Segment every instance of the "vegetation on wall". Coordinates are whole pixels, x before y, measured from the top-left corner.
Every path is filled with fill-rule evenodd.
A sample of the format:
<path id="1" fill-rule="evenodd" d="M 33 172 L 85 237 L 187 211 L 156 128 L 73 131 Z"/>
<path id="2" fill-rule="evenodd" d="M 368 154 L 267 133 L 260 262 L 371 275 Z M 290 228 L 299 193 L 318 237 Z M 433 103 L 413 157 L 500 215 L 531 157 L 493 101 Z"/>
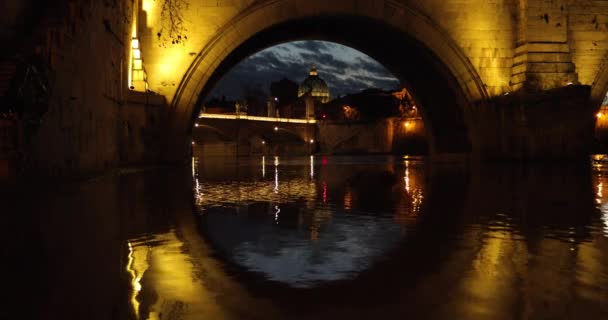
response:
<path id="1" fill-rule="evenodd" d="M 185 0 L 154 0 L 160 2 L 161 6 L 160 23 L 160 29 L 157 34 L 158 39 L 160 40 L 161 46 L 165 47 L 169 44 L 175 45 L 176 44 L 184 44 L 188 39 L 186 34 L 188 30 L 185 26 L 184 12 L 188 9 L 189 3 Z"/>

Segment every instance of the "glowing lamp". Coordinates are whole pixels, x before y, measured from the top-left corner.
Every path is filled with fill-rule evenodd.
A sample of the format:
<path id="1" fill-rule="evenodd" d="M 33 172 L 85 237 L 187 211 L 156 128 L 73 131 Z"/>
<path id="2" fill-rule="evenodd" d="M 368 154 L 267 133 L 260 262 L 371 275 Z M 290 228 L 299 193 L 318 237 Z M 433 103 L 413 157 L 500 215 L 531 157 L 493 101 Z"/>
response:
<path id="1" fill-rule="evenodd" d="M 278 127 L 276 125 L 274 128 L 274 131 L 278 131 Z"/>
<path id="2" fill-rule="evenodd" d="M 602 112 L 598 112 L 596 115 L 597 118 L 602 118 L 603 117 L 603 113 Z"/>
<path id="3" fill-rule="evenodd" d="M 314 140 L 312 138 L 310 141 L 310 144 L 313 144 L 314 142 Z"/>
<path id="4" fill-rule="evenodd" d="M 262 141 L 263 146 L 265 144 L 267 143 L 264 141 Z"/>
<path id="5" fill-rule="evenodd" d="M 134 59 L 141 59 L 141 53 L 140 49 L 135 49 L 137 48 L 133 49 L 133 53 Z"/>
<path id="6" fill-rule="evenodd" d="M 139 49 L 139 40 L 137 38 L 133 38 L 131 44 L 132 44 L 132 48 L 135 49 Z"/>

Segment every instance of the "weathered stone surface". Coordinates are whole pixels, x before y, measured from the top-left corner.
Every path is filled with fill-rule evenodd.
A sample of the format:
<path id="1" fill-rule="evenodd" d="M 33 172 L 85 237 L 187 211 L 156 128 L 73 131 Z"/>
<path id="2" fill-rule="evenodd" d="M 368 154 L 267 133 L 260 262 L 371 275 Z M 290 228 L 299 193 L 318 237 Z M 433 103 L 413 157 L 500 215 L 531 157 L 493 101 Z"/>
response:
<path id="1" fill-rule="evenodd" d="M 177 45 L 164 43 L 157 35 L 160 29 L 160 1 L 142 0 L 140 12 L 133 13 L 132 1 L 60 0 L 40 21 L 16 51 L 28 56 L 38 46 L 54 74 L 52 97 L 41 126 L 26 135 L 26 152 L 36 168 L 49 174 L 65 174 L 115 167 L 125 163 L 142 163 L 156 160 L 157 155 L 168 161 L 184 161 L 189 153 L 190 132 L 199 99 L 240 54 L 253 52 L 273 43 L 309 36 L 328 36 L 330 40 L 344 40 L 380 60 L 417 95 L 427 129 L 431 153 L 466 151 L 469 147 L 487 157 L 516 157 L 571 156 L 585 150 L 584 143 L 574 144 L 574 133 L 586 139 L 594 124 L 589 120 L 608 89 L 608 6 L 605 1 L 581 0 L 525 0 L 437 0 L 361 1 L 357 0 L 189 1 L 188 9 L 184 11 L 188 40 Z M 150 90 L 165 97 L 168 106 L 155 107 L 139 103 L 132 106 L 127 97 L 127 75 L 133 17 L 137 17 L 137 27 Z M 0 27 L 5 38 L 14 35 L 31 2 L 12 0 L 0 5 L 7 14 Z M 529 122 L 524 129 L 516 126 L 518 115 L 536 119 L 539 110 L 555 115 L 561 129 L 551 129 L 540 121 Z M 561 93 L 569 83 L 591 87 L 586 98 L 581 90 L 571 103 Z M 317 30 L 296 28 L 303 21 L 321 22 L 334 27 Z M 544 99 L 519 98 L 517 113 L 504 99 L 513 99 L 520 90 L 522 96 L 543 95 Z M 358 28 L 378 31 L 374 37 L 359 34 L 346 38 L 347 32 Z M 571 113 L 571 104 L 592 101 L 576 113 Z M 497 125 L 501 130 L 488 129 L 490 123 Z M 260 39 L 261 34 L 275 38 Z M 390 31 L 390 42 L 384 37 Z"/>
<path id="2" fill-rule="evenodd" d="M 477 126 L 475 136 L 480 137 L 477 146 L 481 148 L 475 150 L 482 158 L 497 160 L 566 160 L 585 159 L 591 148 L 593 140 L 594 107 L 590 102 L 589 98 L 590 86 L 574 86 L 574 85 L 542 92 L 531 92 L 521 91 L 495 98 L 491 107 L 482 110 L 484 121 Z"/>

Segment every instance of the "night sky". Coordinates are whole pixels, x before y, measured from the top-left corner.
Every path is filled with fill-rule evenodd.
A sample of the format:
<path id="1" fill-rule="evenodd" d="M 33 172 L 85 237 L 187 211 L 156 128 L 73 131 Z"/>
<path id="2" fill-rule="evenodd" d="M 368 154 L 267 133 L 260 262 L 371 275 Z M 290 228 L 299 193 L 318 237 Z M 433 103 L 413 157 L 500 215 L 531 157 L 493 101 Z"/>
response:
<path id="1" fill-rule="evenodd" d="M 316 66 L 319 72 L 319 76 L 328 84 L 332 98 L 350 93 L 354 93 L 368 88 L 395 89 L 399 88 L 399 81 L 385 68 L 375 60 L 361 52 L 335 43 L 322 41 L 295 41 L 271 47 L 257 53 L 247 58 L 238 64 L 221 79 L 211 93 L 209 97 L 218 97 L 225 96 L 230 99 L 238 99 L 242 97 L 243 87 L 259 84 L 267 93 L 271 82 L 279 80 L 285 77 L 299 83 L 307 76 L 311 66 Z"/>

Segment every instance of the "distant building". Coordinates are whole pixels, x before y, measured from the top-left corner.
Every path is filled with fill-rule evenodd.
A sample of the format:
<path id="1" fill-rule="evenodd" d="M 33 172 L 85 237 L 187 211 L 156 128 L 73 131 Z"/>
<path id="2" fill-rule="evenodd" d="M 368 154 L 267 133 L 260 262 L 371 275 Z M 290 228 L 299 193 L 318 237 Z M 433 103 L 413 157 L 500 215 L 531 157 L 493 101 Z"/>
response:
<path id="1" fill-rule="evenodd" d="M 329 89 L 327 85 L 323 79 L 319 77 L 316 67 L 312 67 L 308 77 L 301 83 L 298 89 L 298 97 L 301 97 L 308 93 L 314 98 L 320 102 L 325 103 L 329 102 L 330 98 L 330 94 Z"/>

